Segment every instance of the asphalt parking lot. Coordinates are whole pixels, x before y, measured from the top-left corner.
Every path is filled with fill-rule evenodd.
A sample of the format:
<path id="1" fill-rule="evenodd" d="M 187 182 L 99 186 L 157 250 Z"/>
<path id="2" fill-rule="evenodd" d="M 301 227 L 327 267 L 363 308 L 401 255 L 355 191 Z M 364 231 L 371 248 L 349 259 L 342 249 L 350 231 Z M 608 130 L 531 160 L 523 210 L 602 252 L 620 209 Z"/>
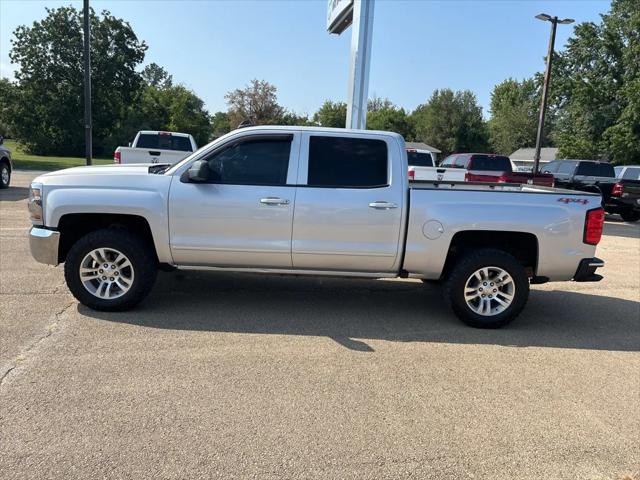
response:
<path id="1" fill-rule="evenodd" d="M 28 254 L 26 200 L 28 183 L 36 174 L 16 171 L 11 189 L 0 191 L 0 478 L 253 478 L 614 479 L 623 474 L 640 471 L 640 227 L 609 217 L 597 254 L 607 262 L 603 282 L 592 284 L 558 283 L 533 287 L 529 303 L 521 317 L 505 330 L 485 331 L 465 327 L 448 311 L 437 288 L 413 281 L 377 281 L 202 273 L 162 273 L 151 296 L 134 312 L 112 314 L 93 312 L 77 304 L 64 286 L 62 269 L 37 264 Z"/>

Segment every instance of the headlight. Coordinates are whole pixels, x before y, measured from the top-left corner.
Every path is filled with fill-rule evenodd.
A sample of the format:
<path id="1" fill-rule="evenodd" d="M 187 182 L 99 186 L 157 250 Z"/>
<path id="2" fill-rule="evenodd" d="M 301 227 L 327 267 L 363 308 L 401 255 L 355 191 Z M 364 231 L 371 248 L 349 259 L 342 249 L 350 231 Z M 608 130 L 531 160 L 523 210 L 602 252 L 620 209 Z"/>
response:
<path id="1" fill-rule="evenodd" d="M 43 185 L 40 183 L 32 182 L 30 188 L 29 194 L 28 209 L 30 214 L 30 218 L 31 222 L 35 225 L 43 225 L 43 214 L 42 195 Z"/>

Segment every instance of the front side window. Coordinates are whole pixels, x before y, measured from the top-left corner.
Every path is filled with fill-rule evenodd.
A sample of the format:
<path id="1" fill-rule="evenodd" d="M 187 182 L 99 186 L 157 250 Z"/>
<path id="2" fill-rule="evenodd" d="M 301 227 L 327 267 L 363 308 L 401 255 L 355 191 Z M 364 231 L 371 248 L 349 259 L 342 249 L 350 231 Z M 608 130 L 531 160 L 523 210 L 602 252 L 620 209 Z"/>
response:
<path id="1" fill-rule="evenodd" d="M 551 162 L 549 163 L 543 167 L 543 173 L 556 173 L 560 164 L 557 162 Z"/>
<path id="2" fill-rule="evenodd" d="M 285 185 L 286 183 L 291 144 L 291 138 L 264 138 L 260 139 L 242 141 L 213 154 L 208 160 L 209 178 L 210 183 L 218 183 L 244 185 Z"/>
<path id="3" fill-rule="evenodd" d="M 576 166 L 577 162 L 568 161 L 566 162 L 561 162 L 561 163 L 558 169 L 558 173 L 561 174 L 571 175 L 573 172 Z"/>
<path id="4" fill-rule="evenodd" d="M 323 136 L 311 136 L 309 140 L 308 176 L 307 185 L 319 187 L 356 188 L 374 188 L 388 185 L 388 155 L 386 142 L 382 140 Z"/>

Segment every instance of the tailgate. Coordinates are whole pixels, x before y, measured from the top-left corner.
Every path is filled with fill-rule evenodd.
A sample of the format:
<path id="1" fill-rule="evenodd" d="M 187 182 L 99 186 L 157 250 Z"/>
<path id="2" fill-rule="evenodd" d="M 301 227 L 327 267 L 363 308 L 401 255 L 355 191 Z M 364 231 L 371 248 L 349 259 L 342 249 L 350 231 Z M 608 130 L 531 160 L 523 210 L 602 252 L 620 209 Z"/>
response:
<path id="1" fill-rule="evenodd" d="M 511 183 L 530 184 L 553 187 L 554 185 L 554 179 L 553 175 L 549 174 L 538 174 L 519 172 L 515 172 L 511 173 L 506 173 L 507 181 Z"/>
<path id="2" fill-rule="evenodd" d="M 191 152 L 183 151 L 159 149 L 133 148 L 121 148 L 121 163 L 163 163 L 174 164 L 191 154 Z"/>

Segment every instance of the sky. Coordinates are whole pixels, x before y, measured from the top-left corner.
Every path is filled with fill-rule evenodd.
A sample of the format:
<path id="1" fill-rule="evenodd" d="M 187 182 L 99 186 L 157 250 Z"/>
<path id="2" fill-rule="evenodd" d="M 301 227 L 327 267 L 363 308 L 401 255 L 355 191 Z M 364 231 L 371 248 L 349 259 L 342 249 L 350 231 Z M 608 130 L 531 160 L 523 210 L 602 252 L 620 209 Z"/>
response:
<path id="1" fill-rule="evenodd" d="M 326 32 L 327 0 L 91 0 L 91 5 L 96 11 L 107 10 L 130 23 L 136 34 L 149 45 L 144 64 L 155 62 L 166 68 L 176 82 L 186 85 L 202 98 L 210 112 L 226 109 L 225 92 L 245 86 L 252 78 L 265 79 L 277 87 L 279 104 L 299 114 L 313 114 L 325 100 L 346 101 L 351 37 L 351 28 L 339 36 Z M 574 19 L 578 22 L 597 21 L 610 7 L 609 0 L 375 0 L 369 96 L 387 97 L 396 104 L 410 110 L 426 101 L 437 88 L 468 89 L 475 93 L 487 117 L 492 87 L 509 77 L 521 79 L 543 70 L 551 23 L 536 20 L 533 16 L 542 12 Z M 16 66 L 9 62 L 10 41 L 17 25 L 29 24 L 46 16 L 45 8 L 71 4 L 81 9 L 82 1 L 0 0 L 0 76 L 12 78 Z M 573 25 L 559 25 L 555 49 L 562 49 L 573 30 Z"/>

